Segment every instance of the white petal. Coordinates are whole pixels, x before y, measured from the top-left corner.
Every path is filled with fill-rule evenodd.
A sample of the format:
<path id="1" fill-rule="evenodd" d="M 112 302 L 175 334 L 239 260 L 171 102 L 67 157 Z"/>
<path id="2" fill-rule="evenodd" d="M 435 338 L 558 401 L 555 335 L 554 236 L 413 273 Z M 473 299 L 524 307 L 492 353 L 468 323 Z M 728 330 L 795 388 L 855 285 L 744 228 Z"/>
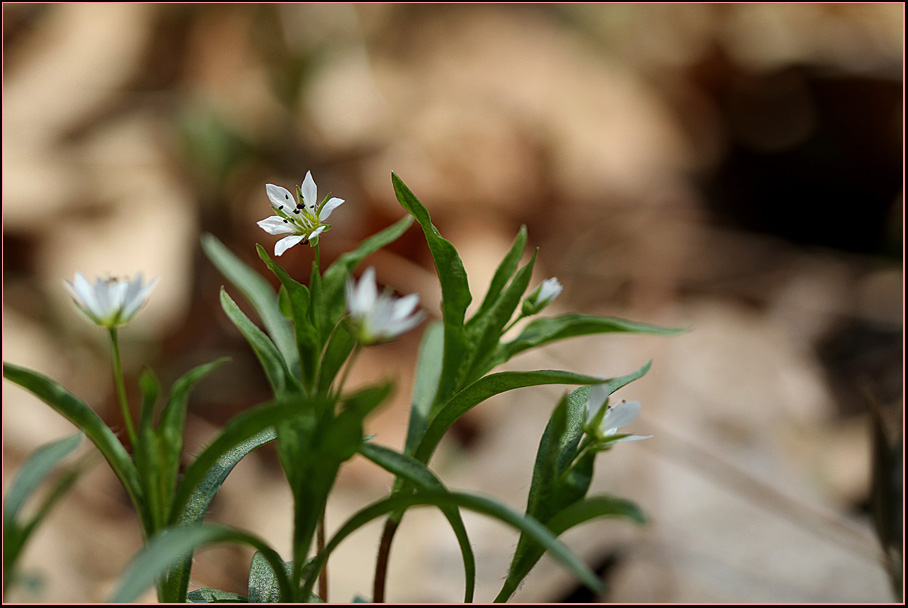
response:
<path id="1" fill-rule="evenodd" d="M 123 312 L 123 320 L 126 321 L 130 320 L 146 302 L 151 291 L 159 279 L 155 278 L 137 292 L 128 297 Z M 141 280 L 141 273 L 138 275 Z M 138 281 L 134 283 L 139 284 Z"/>
<path id="2" fill-rule="evenodd" d="M 284 238 L 278 241 L 275 246 L 275 255 L 280 256 L 288 249 L 305 239 L 305 235 L 293 235 Z"/>
<path id="3" fill-rule="evenodd" d="M 545 280 L 542 284 L 539 296 L 539 301 L 548 303 L 558 297 L 562 291 L 563 287 L 558 280 L 559 279 L 553 277 Z"/>
<path id="4" fill-rule="evenodd" d="M 606 402 L 610 394 L 608 386 L 604 384 L 597 384 L 591 386 L 587 402 L 587 421 L 591 421 L 595 417 Z"/>
<path id="5" fill-rule="evenodd" d="M 630 424 L 638 415 L 641 405 L 638 401 L 622 401 L 608 409 L 602 423 L 602 428 L 610 429 L 616 429 Z"/>
<path id="6" fill-rule="evenodd" d="M 266 184 L 266 192 L 272 204 L 275 208 L 291 209 L 296 206 L 296 201 L 292 194 L 284 188 L 273 184 Z"/>
<path id="7" fill-rule="evenodd" d="M 279 216 L 272 216 L 258 222 L 257 225 L 270 234 L 274 235 L 291 233 L 295 232 L 294 225 Z"/>
<path id="8" fill-rule="evenodd" d="M 313 231 L 309 234 L 308 238 L 310 241 L 318 236 L 327 229 L 327 226 L 319 226 L 318 228 Z"/>
<path id="9" fill-rule="evenodd" d="M 367 304 L 367 306 L 371 307 L 375 305 L 378 296 L 378 292 L 375 277 L 375 271 L 374 267 L 368 267 L 364 272 L 360 280 L 360 296 L 363 302 Z"/>
<path id="10" fill-rule="evenodd" d="M 420 299 L 418 294 L 410 294 L 396 301 L 392 315 L 396 319 L 402 319 L 411 314 L 418 305 Z"/>
<path id="11" fill-rule="evenodd" d="M 317 194 L 317 187 L 312 177 L 310 172 L 307 171 L 307 173 L 302 185 L 301 189 L 304 201 L 306 207 L 314 211 L 318 205 Z"/>
<path id="12" fill-rule="evenodd" d="M 645 436 L 632 435 L 628 435 L 628 436 L 615 440 L 614 443 L 625 441 L 635 441 L 647 439 L 653 437 L 653 435 Z"/>
<path id="13" fill-rule="evenodd" d="M 319 213 L 319 220 L 324 221 L 330 216 L 333 210 L 345 202 L 344 200 L 336 197 L 332 197 L 332 198 L 328 200 L 322 208 Z"/>

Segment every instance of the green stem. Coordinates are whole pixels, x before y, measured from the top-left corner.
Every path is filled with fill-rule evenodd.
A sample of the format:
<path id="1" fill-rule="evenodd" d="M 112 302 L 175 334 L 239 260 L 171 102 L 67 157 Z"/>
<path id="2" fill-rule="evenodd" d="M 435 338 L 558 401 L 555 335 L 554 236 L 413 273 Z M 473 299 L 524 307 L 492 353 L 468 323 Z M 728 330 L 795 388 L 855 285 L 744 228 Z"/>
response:
<path id="1" fill-rule="evenodd" d="M 132 449 L 135 449 L 137 439 L 126 395 L 125 384 L 123 378 L 120 353 L 116 328 L 110 328 L 109 332 L 112 350 L 112 354 L 114 378 L 120 404 L 122 414 Z"/>
<path id="2" fill-rule="evenodd" d="M 504 328 L 501 332 L 502 337 L 505 334 L 521 320 L 527 316 L 521 313 L 520 315 Z"/>

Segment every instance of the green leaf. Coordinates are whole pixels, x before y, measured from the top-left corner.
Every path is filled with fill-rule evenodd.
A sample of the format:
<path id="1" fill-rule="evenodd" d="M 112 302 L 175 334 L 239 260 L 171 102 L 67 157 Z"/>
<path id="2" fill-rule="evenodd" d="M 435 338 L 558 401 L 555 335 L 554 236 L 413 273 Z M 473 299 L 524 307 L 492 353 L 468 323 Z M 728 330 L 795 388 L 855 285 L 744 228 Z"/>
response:
<path id="1" fill-rule="evenodd" d="M 256 552 L 253 556 L 250 569 L 248 589 L 248 602 L 253 603 L 277 603 L 281 601 L 281 592 L 279 580 L 272 566 L 262 553 Z M 292 575 L 293 563 L 286 560 L 283 564 L 283 572 L 288 578 Z"/>
<path id="2" fill-rule="evenodd" d="M 179 378 L 171 387 L 169 399 L 161 413 L 157 429 L 157 435 L 162 456 L 162 461 L 164 489 L 163 494 L 165 505 L 170 508 L 178 477 L 183 447 L 185 421 L 189 396 L 196 383 L 220 366 L 228 362 L 230 358 L 221 358 L 209 363 L 197 366 Z"/>
<path id="3" fill-rule="evenodd" d="M 435 398 L 442 369 L 443 347 L 444 343 L 443 324 L 439 322 L 434 322 L 427 327 L 422 338 L 419 351 L 406 441 L 404 452 L 411 456 L 415 451 L 427 428 L 430 411 Z"/>
<path id="4" fill-rule="evenodd" d="M 463 493 L 422 491 L 415 494 L 393 496 L 369 505 L 349 518 L 327 544 L 322 552 L 317 556 L 310 574 L 305 581 L 302 597 L 306 597 L 311 591 L 315 580 L 315 576 L 335 548 L 351 533 L 374 519 L 386 514 L 415 506 L 460 507 L 490 516 L 523 532 L 552 552 L 554 558 L 560 562 L 579 579 L 594 590 L 602 590 L 603 584 L 589 568 L 579 559 L 544 526 L 532 518 L 521 515 L 508 508 L 486 497 Z"/>
<path id="5" fill-rule="evenodd" d="M 463 389 L 444 403 L 432 417 L 428 427 L 414 455 L 421 462 L 427 463 L 444 434 L 458 419 L 478 404 L 495 395 L 518 388 L 550 384 L 600 384 L 607 381 L 601 378 L 563 371 L 547 370 L 537 371 L 510 371 L 491 374 L 476 381 Z"/>
<path id="6" fill-rule="evenodd" d="M 496 270 L 482 304 L 467 324 L 467 330 L 471 329 L 473 325 L 483 318 L 498 299 L 501 292 L 516 271 L 518 263 L 525 249 L 527 238 L 526 226 L 521 226 L 517 236 L 511 248 Z"/>
<path id="7" fill-rule="evenodd" d="M 201 241 L 204 252 L 215 266 L 243 295 L 251 303 L 275 345 L 282 355 L 288 369 L 297 370 L 299 366 L 297 350 L 292 330 L 280 311 L 274 291 L 266 280 L 237 257 L 219 240 L 211 234 L 204 234 Z"/>
<path id="8" fill-rule="evenodd" d="M 464 323 L 465 313 L 472 299 L 465 269 L 456 248 L 447 240 L 443 238 L 433 224 L 428 211 L 397 175 L 392 172 L 392 183 L 399 202 L 416 220 L 422 228 L 435 264 L 442 290 L 442 310 L 444 326 L 444 350 L 442 371 L 439 383 L 438 399 L 444 399 L 453 392 L 456 384 L 456 376 L 460 366 L 469 349 Z"/>
<path id="9" fill-rule="evenodd" d="M 272 260 L 263 247 L 257 244 L 258 255 L 278 278 L 283 286 L 281 293 L 285 295 L 289 310 L 289 317 L 292 321 L 298 354 L 301 362 L 301 372 L 304 384 L 310 387 L 315 377 L 318 358 L 321 348 L 321 344 L 318 332 L 312 323 L 310 316 L 310 294 L 308 288 L 291 277 L 284 268 Z"/>
<path id="10" fill-rule="evenodd" d="M 296 387 L 296 378 L 291 375 L 286 366 L 285 361 L 267 335 L 254 325 L 230 297 L 222 286 L 221 293 L 221 303 L 224 310 L 234 324 L 246 338 L 259 360 L 276 395 Z"/>
<path id="11" fill-rule="evenodd" d="M 227 424 L 216 439 L 209 444 L 187 469 L 177 488 L 171 509 L 170 524 L 193 525 L 201 523 L 214 497 L 229 474 L 242 458 L 255 449 L 275 439 L 276 435 L 273 425 L 290 415 L 292 410 L 283 406 L 267 406 L 239 414 Z M 185 599 L 191 567 L 191 553 L 182 562 L 171 569 L 163 584 L 163 601 L 182 603 Z"/>
<path id="12" fill-rule="evenodd" d="M 144 427 L 152 428 L 155 405 L 160 391 L 160 384 L 153 372 L 150 368 L 145 368 L 142 372 L 139 378 L 139 385 L 142 396 L 142 406 L 139 425 L 140 429 Z"/>
<path id="13" fill-rule="evenodd" d="M 552 517 L 547 524 L 552 533 L 557 536 L 578 525 L 599 517 L 619 517 L 628 519 L 641 525 L 646 522 L 645 516 L 636 504 L 628 500 L 605 495 L 586 498 L 575 502 Z M 529 573 L 544 553 L 543 547 L 536 542 L 526 542 L 522 551 L 519 544 L 506 580 L 495 602 L 506 602 L 517 589 L 520 583 Z"/>
<path id="14" fill-rule="evenodd" d="M 512 317 L 524 294 L 529 284 L 536 258 L 535 252 L 530 262 L 517 272 L 507 289 L 502 292 L 471 332 L 471 357 L 466 365 L 466 372 L 457 379 L 461 382 L 470 382 L 480 377 L 490 370 L 492 366 L 488 365 L 499 343 L 505 326 Z"/>
<path id="15" fill-rule="evenodd" d="M 23 582 L 17 571 L 18 561 L 31 535 L 49 513 L 53 507 L 67 492 L 85 469 L 85 459 L 81 459 L 81 463 L 65 469 L 58 475 L 51 488 L 30 520 L 26 521 L 20 516 L 23 504 L 29 499 L 40 484 L 44 482 L 57 466 L 61 460 L 71 453 L 81 442 L 82 433 L 77 434 L 54 442 L 38 449 L 25 461 L 10 485 L 3 506 L 3 587 L 4 595 L 15 582 Z"/>
<path id="16" fill-rule="evenodd" d="M 149 513 L 145 510 L 136 470 L 128 453 L 112 431 L 89 406 L 58 383 L 36 372 L 7 363 L 3 363 L 4 377 L 28 390 L 79 428 L 98 449 L 122 483 L 140 518 L 144 530 L 151 523 Z"/>
<path id="17" fill-rule="evenodd" d="M 58 463 L 78 447 L 82 439 L 82 433 L 78 433 L 53 442 L 38 449 L 23 463 L 12 482 L 3 501 L 3 518 L 4 528 L 16 519 L 23 504 L 55 469 Z"/>
<path id="18" fill-rule="evenodd" d="M 422 490 L 439 491 L 447 491 L 441 481 L 422 463 L 406 455 L 376 444 L 364 443 L 360 447 L 360 453 L 370 460 L 396 476 L 409 482 L 415 487 Z M 464 524 L 458 509 L 450 507 L 441 507 L 442 511 L 448 520 L 457 538 L 463 558 L 465 577 L 465 594 L 464 603 L 472 603 L 475 586 L 475 559 Z"/>
<path id="19" fill-rule="evenodd" d="M 629 321 L 613 317 L 606 317 L 578 314 L 566 314 L 561 316 L 536 319 L 529 323 L 515 340 L 501 345 L 495 355 L 493 367 L 507 361 L 520 352 L 556 341 L 573 337 L 603 333 L 620 332 L 672 336 L 681 334 L 688 330 L 667 328 L 648 324 Z"/>
<path id="20" fill-rule="evenodd" d="M 184 555 L 203 545 L 226 542 L 250 545 L 262 553 L 275 570 L 281 592 L 281 601 L 288 602 L 295 599 L 289 579 L 283 571 L 283 559 L 260 538 L 228 527 L 207 524 L 202 526 L 189 528 L 184 527 L 167 529 L 153 538 L 131 561 L 116 591 L 108 602 L 115 603 L 132 602 L 157 579 L 164 576 L 169 568 L 184 557 Z"/>
<path id="21" fill-rule="evenodd" d="M 207 588 L 202 588 L 188 593 L 187 598 L 189 602 L 194 603 L 249 603 L 249 599 L 244 596 L 235 593 L 219 590 Z"/>
<path id="22" fill-rule="evenodd" d="M 356 339 L 345 322 L 339 321 L 330 335 L 323 355 L 318 366 L 318 377 L 316 386 L 318 390 L 326 392 L 331 386 L 344 364 L 348 359 L 356 345 Z"/>

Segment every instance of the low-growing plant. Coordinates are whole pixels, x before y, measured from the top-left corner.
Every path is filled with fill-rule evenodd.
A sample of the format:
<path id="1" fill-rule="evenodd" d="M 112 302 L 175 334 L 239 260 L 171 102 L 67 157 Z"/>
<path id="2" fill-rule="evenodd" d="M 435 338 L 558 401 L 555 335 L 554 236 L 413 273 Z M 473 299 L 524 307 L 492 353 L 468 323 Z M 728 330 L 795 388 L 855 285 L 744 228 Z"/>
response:
<path id="1" fill-rule="evenodd" d="M 495 371 L 519 353 L 572 337 L 615 332 L 675 335 L 677 330 L 610 317 L 576 314 L 538 316 L 563 290 L 554 277 L 529 290 L 537 251 L 522 266 L 528 237 L 523 226 L 495 272 L 478 308 L 467 318 L 472 298 L 459 252 L 433 225 L 429 212 L 398 176 L 392 173 L 393 190 L 407 215 L 321 269 L 319 241 L 331 227 L 325 222 L 345 201 L 332 196 L 320 200 L 310 173 L 295 193 L 269 183 L 265 190 L 275 214 L 257 223 L 269 234 L 283 236 L 274 247 L 275 258 L 297 245 L 308 246 L 314 255 L 308 282 L 292 276 L 259 244 L 256 249 L 265 267 L 278 278 L 279 291 L 210 233 L 201 237 L 204 253 L 257 314 L 259 325 L 245 314 L 225 287 L 220 290 L 220 306 L 256 354 L 274 398 L 236 414 L 182 470 L 186 413 L 192 387 L 225 362 L 225 358 L 194 368 L 177 381 L 163 399 L 157 377 L 147 368 L 138 380 L 142 403 L 135 421 L 127 398 L 120 361 L 118 330 L 138 314 L 155 284 L 111 278 L 91 282 L 80 274 L 68 285 L 79 308 L 110 335 L 113 373 L 125 432 L 125 442 L 84 401 L 41 373 L 4 362 L 3 377 L 25 388 L 70 420 L 95 446 L 122 483 L 136 513 L 145 546 L 128 567 L 110 601 L 133 601 L 152 584 L 161 602 L 290 602 L 327 601 L 327 571 L 331 554 L 344 539 L 368 522 L 384 517 L 371 601 L 383 602 L 392 541 L 407 510 L 419 506 L 438 507 L 457 538 L 465 573 L 464 602 L 473 601 L 477 565 L 461 511 L 470 510 L 498 520 L 519 532 L 516 549 L 496 601 L 507 601 L 546 550 L 590 589 L 601 590 L 602 582 L 557 536 L 596 517 L 617 517 L 643 524 L 644 513 L 630 501 L 610 495 L 588 495 L 598 454 L 624 441 L 647 439 L 618 431 L 635 420 L 640 403 L 611 401 L 613 392 L 648 373 L 649 361 L 619 377 L 591 376 L 564 370 Z M 515 389 L 553 384 L 579 387 L 557 401 L 539 445 L 525 511 L 521 513 L 491 497 L 448 489 L 431 468 L 431 461 L 446 433 L 462 416 L 491 397 Z M 428 313 L 419 309 L 418 295 L 399 297 L 389 290 L 380 291 L 371 267 L 354 280 L 354 271 L 369 256 L 403 235 L 415 221 L 422 231 L 435 264 L 442 295 L 440 318 L 425 324 L 418 354 L 406 441 L 398 448 L 380 444 L 364 434 L 365 420 L 390 397 L 393 383 L 386 381 L 352 391 L 346 385 L 362 348 L 374 348 L 422 325 Z M 283 557 L 254 533 L 204 521 L 208 506 L 232 469 L 248 452 L 273 441 L 293 500 L 292 553 Z M 325 506 L 343 463 L 359 455 L 395 476 L 389 495 L 360 509 L 329 535 L 324 522 Z M 188 590 L 193 552 L 201 546 L 226 542 L 254 546 L 246 595 L 211 589 Z M 4 548 L 10 536 L 18 554 L 28 537 L 7 521 L 7 508 L 16 513 L 22 493 L 9 492 L 4 505 Z M 22 468 L 38 479 L 47 466 L 28 461 Z M 512 327 L 528 320 L 513 339 L 504 338 Z M 72 438 L 56 444 L 55 453 L 68 451 Z M 4 559 L 5 582 L 11 574 Z"/>

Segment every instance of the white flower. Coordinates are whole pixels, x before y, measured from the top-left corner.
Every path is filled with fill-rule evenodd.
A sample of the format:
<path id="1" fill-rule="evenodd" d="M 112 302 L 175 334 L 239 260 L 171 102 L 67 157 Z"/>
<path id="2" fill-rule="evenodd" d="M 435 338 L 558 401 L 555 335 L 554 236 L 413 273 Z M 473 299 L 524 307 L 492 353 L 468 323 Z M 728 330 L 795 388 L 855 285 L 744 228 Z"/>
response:
<path id="1" fill-rule="evenodd" d="M 349 313 L 357 329 L 360 342 L 364 344 L 371 344 L 392 339 L 410 330 L 423 320 L 425 314 L 422 310 L 413 314 L 419 302 L 419 295 L 413 294 L 399 298 L 386 291 L 379 294 L 376 284 L 374 268 L 370 267 L 363 274 L 358 285 L 354 285 L 353 280 L 348 276 L 346 284 L 346 296 Z"/>
<path id="2" fill-rule="evenodd" d="M 272 235 L 285 234 L 291 235 L 278 241 L 275 246 L 275 255 L 280 256 L 289 248 L 299 243 L 315 245 L 320 234 L 331 227 L 324 222 L 337 207 L 343 203 L 343 199 L 333 197 L 318 204 L 317 187 L 312 177 L 308 171 L 301 187 L 297 189 L 297 198 L 284 188 L 271 184 L 266 184 L 266 192 L 277 215 L 257 222 L 262 229 Z"/>
<path id="3" fill-rule="evenodd" d="M 627 401 L 623 400 L 613 406 L 608 406 L 609 390 L 605 384 L 598 384 L 591 387 L 587 402 L 587 413 L 586 417 L 587 431 L 592 433 L 597 439 L 608 442 L 608 438 L 617 434 L 618 429 L 631 423 L 636 419 L 641 408 L 641 404 L 636 401 Z M 646 439 L 653 436 L 628 435 L 609 442 L 614 443 L 622 441 L 632 441 Z M 607 407 L 603 415 L 601 411 L 603 407 Z"/>
<path id="4" fill-rule="evenodd" d="M 522 316 L 530 316 L 538 313 L 561 294 L 563 287 L 556 277 L 548 278 L 528 296 L 524 300 L 522 306 Z"/>
<path id="5" fill-rule="evenodd" d="M 97 278 L 93 285 L 80 273 L 75 273 L 74 282 L 64 281 L 72 294 L 78 307 L 94 322 L 100 326 L 112 329 L 126 324 L 135 316 L 147 300 L 150 293 L 157 281 L 156 278 L 145 286 L 142 273 L 138 273 L 134 280 L 115 278 Z"/>

